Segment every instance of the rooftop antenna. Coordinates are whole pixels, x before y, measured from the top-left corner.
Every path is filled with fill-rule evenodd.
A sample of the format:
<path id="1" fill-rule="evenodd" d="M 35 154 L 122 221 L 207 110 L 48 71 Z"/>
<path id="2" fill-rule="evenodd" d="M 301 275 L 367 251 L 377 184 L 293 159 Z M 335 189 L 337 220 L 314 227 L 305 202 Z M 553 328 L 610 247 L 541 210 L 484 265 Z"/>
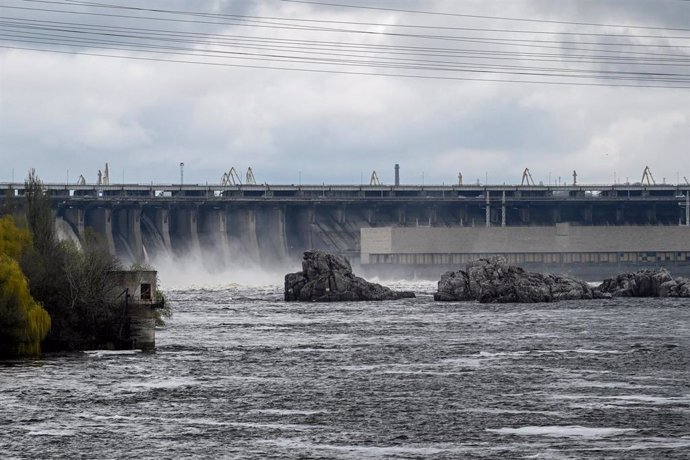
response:
<path id="1" fill-rule="evenodd" d="M 521 185 L 535 185 L 534 181 L 528 168 L 526 168 L 523 172 Z"/>
<path id="2" fill-rule="evenodd" d="M 377 185 L 381 185 L 381 183 L 375 170 L 374 170 L 371 175 L 370 180 L 370 185 L 372 186 Z"/>
<path id="3" fill-rule="evenodd" d="M 642 178 L 641 180 L 641 184 L 644 184 L 646 179 L 648 185 L 656 185 L 656 183 L 654 179 L 650 169 L 649 166 L 646 166 L 643 172 Z"/>

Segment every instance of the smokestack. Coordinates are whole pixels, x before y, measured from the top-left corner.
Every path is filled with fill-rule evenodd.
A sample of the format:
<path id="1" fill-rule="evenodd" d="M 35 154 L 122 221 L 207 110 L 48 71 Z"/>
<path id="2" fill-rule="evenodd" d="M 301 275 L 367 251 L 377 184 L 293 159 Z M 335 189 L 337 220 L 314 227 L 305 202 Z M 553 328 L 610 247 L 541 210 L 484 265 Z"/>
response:
<path id="1" fill-rule="evenodd" d="M 399 164 L 395 164 L 395 186 L 399 186 L 400 184 L 400 180 L 399 171 L 400 169 Z"/>

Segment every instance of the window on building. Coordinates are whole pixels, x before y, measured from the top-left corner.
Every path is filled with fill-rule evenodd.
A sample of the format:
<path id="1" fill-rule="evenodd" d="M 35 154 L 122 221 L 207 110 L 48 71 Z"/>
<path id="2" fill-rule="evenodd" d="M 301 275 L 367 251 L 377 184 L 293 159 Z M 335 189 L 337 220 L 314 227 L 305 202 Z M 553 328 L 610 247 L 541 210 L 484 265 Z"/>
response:
<path id="1" fill-rule="evenodd" d="M 142 283 L 141 285 L 140 292 L 140 296 L 141 300 L 145 300 L 149 301 L 152 300 L 151 284 L 147 283 Z"/>

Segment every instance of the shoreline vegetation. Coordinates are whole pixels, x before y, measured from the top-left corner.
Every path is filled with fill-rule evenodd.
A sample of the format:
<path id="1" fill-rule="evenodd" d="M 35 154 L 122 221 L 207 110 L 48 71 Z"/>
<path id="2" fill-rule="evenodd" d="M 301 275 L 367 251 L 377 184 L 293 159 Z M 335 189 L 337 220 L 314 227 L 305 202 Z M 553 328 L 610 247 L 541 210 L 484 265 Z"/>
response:
<path id="1" fill-rule="evenodd" d="M 87 229 L 80 248 L 71 241 L 59 241 L 56 234 L 50 196 L 46 194 L 35 171 L 31 170 L 26 181 L 26 191 L 23 214 L 18 213 L 12 197 L 8 196 L 0 209 L 0 357 L 38 356 L 41 351 L 69 351 L 99 348 L 118 348 L 123 346 L 122 328 L 123 316 L 122 300 L 114 299 L 112 293 L 116 287 L 110 273 L 123 269 L 119 260 L 109 252 L 105 242 L 93 229 Z M 170 316 L 170 311 L 160 292 L 155 292 L 156 299 L 163 308 L 157 310 L 157 324 L 162 323 L 162 316 Z"/>

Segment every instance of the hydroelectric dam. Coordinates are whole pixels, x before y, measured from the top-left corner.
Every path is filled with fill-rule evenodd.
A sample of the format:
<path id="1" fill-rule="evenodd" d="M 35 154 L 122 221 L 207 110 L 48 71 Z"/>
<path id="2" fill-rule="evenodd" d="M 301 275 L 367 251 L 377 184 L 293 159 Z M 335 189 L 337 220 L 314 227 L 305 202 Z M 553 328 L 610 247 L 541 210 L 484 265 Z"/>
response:
<path id="1" fill-rule="evenodd" d="M 298 263 L 304 250 L 317 249 L 343 254 L 366 273 L 393 271 L 408 275 L 428 272 L 431 276 L 475 258 L 500 254 L 519 265 L 564 268 L 574 274 L 593 269 L 605 274 L 618 272 L 622 269 L 666 265 L 674 272 L 690 272 L 690 185 L 483 185 L 172 185 L 138 184 L 82 185 L 46 183 L 43 188 L 52 197 L 58 224 L 74 238 L 83 239 L 88 227 L 102 235 L 112 252 L 126 262 L 153 262 L 162 256 L 183 256 L 196 252 L 212 267 L 245 266 L 276 267 Z M 21 206 L 25 192 L 23 183 L 3 183 L 0 187 Z"/>

